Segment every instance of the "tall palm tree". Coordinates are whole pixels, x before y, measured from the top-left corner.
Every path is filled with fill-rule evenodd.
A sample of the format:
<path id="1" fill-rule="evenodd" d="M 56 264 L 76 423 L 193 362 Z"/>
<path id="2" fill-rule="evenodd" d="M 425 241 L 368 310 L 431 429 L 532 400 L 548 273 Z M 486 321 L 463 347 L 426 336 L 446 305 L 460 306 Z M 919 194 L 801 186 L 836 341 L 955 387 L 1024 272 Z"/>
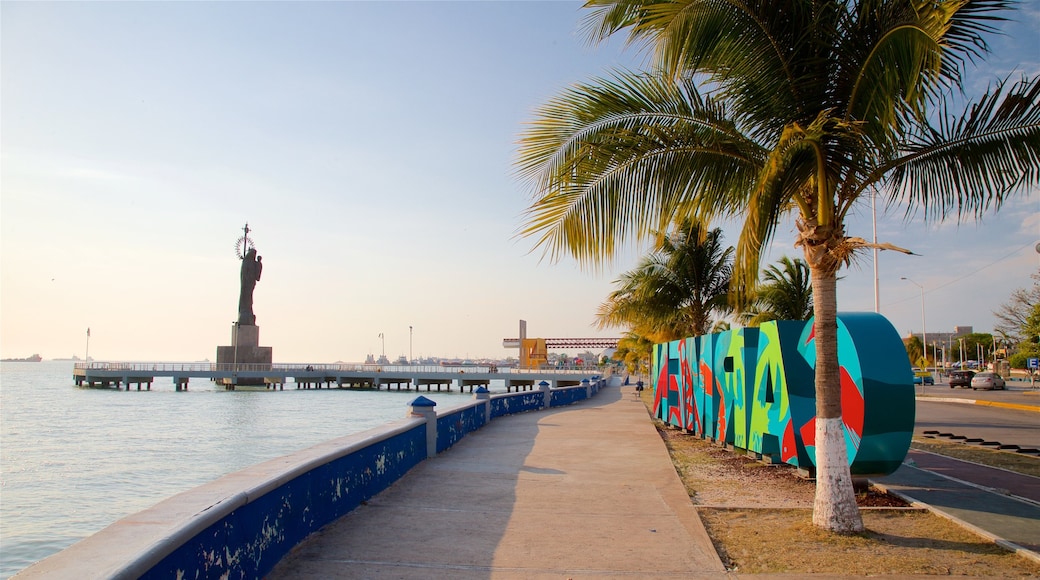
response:
<path id="1" fill-rule="evenodd" d="M 748 326 L 758 326 L 762 323 L 772 320 L 809 320 L 813 315 L 813 304 L 811 278 L 808 266 L 804 260 L 782 256 L 778 264 L 772 264 L 763 271 L 764 282 L 754 291 L 754 301 L 750 309 L 743 313 L 741 317 Z"/>
<path id="2" fill-rule="evenodd" d="M 600 328 L 623 326 L 636 329 L 643 335 L 662 343 L 683 337 L 707 334 L 715 321 L 731 311 L 728 295 L 732 268 L 733 247 L 723 247 L 721 228 L 708 230 L 697 222 L 686 221 L 670 235 L 660 236 L 657 250 L 642 259 L 634 270 L 624 273 L 615 283 L 618 287 L 600 307 L 597 316 Z"/>
<path id="3" fill-rule="evenodd" d="M 999 208 L 1004 199 L 1038 183 L 1040 175 L 1040 78 L 999 82 L 958 115 L 949 109 L 967 65 L 980 61 L 988 51 L 987 38 L 1014 3 L 1008 0 L 589 0 L 588 33 L 598 40 L 626 31 L 630 42 L 654 48 L 657 68 L 648 74 L 620 73 L 572 87 L 544 105 L 522 137 L 518 166 L 538 190 L 521 231 L 554 258 L 567 254 L 586 264 L 609 261 L 621 245 L 691 216 L 707 222 L 722 216 L 738 216 L 744 224 L 737 246 L 734 276 L 738 289 L 752 289 L 761 253 L 784 218 L 793 217 L 799 246 L 811 271 L 814 300 L 816 365 L 816 498 L 812 519 L 817 526 L 842 533 L 862 530 L 845 449 L 837 354 L 836 275 L 855 252 L 873 245 L 844 231 L 847 213 L 876 188 L 886 193 L 890 203 L 904 205 L 908 215 L 920 210 L 927 219 L 966 218 Z"/>

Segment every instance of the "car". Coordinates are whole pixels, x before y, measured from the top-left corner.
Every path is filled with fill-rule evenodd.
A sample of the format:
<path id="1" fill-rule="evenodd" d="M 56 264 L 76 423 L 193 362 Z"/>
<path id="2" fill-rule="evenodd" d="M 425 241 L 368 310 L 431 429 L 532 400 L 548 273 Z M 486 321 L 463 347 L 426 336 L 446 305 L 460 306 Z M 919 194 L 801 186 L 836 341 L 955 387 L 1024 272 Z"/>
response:
<path id="1" fill-rule="evenodd" d="M 973 390 L 982 389 L 1000 389 L 1002 390 L 1006 388 L 1005 380 L 994 372 L 986 371 L 977 373 L 971 380 L 971 386 Z"/>
<path id="2" fill-rule="evenodd" d="M 913 379 L 913 385 L 921 385 L 922 383 L 925 385 L 934 385 L 934 378 L 929 371 L 920 369 L 915 367 L 911 370 L 914 374 Z"/>
<path id="3" fill-rule="evenodd" d="M 948 383 L 950 388 L 959 387 L 971 387 L 971 381 L 975 374 L 973 371 L 967 370 L 953 370 L 949 372 L 949 378 Z"/>

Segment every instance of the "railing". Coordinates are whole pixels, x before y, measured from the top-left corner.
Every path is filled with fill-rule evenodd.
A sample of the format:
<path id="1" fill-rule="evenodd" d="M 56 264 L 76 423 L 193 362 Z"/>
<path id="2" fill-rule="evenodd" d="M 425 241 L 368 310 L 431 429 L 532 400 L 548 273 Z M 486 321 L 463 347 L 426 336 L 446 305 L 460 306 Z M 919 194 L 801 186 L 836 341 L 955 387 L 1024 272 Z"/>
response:
<path id="1" fill-rule="evenodd" d="M 205 362 L 197 363 L 145 362 L 99 362 L 75 363 L 74 370 L 116 371 L 169 373 L 214 372 L 271 372 L 275 373 L 310 372 L 351 372 L 374 373 L 445 374 L 571 374 L 586 375 L 590 373 L 598 373 L 605 377 L 612 374 L 613 367 L 583 367 L 577 366 L 530 368 L 502 367 L 487 365 L 463 365 L 457 366 L 423 365 L 336 364 L 279 363 L 275 364 L 251 363 L 224 363 L 220 364 Z"/>

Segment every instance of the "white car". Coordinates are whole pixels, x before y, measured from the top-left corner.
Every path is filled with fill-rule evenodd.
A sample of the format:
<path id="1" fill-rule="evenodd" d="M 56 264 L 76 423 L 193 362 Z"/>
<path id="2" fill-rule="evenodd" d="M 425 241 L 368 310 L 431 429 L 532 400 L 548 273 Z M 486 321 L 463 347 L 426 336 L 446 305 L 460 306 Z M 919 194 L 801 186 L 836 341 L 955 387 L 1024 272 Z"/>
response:
<path id="1" fill-rule="evenodd" d="M 1004 380 L 994 372 L 985 371 L 987 372 L 980 372 L 974 375 L 971 380 L 971 386 L 973 390 L 982 389 L 994 390 L 999 389 L 1003 390 L 1007 388 Z"/>

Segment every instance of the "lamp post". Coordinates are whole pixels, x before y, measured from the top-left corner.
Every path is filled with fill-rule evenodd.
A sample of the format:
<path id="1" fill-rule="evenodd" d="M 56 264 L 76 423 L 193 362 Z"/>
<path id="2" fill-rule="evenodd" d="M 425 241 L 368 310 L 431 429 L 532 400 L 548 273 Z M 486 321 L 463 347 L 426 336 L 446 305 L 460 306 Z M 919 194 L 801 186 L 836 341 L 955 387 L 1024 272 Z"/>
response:
<path id="1" fill-rule="evenodd" d="M 873 250 L 874 290 L 874 309 L 875 313 L 880 313 L 879 280 L 879 266 L 878 262 L 877 233 L 876 202 L 877 191 L 875 190 L 871 198 L 872 225 L 873 235 L 873 241 L 874 245 Z"/>
<path id="2" fill-rule="evenodd" d="M 934 340 L 932 344 L 933 354 L 933 366 L 938 366 L 940 360 L 938 356 L 938 349 L 935 341 Z"/>
<path id="3" fill-rule="evenodd" d="M 385 359 L 385 340 L 384 333 L 379 333 L 379 338 L 380 336 L 382 346 L 381 353 L 381 357 Z"/>
<path id="4" fill-rule="evenodd" d="M 909 282 L 920 288 L 921 292 L 922 325 L 922 339 L 923 355 L 925 359 L 925 366 L 927 366 L 927 339 L 926 328 L 925 305 L 925 294 L 923 286 L 922 286 L 911 279 L 906 277 L 901 277 L 901 279 Z"/>
<path id="5" fill-rule="evenodd" d="M 412 353 L 412 346 L 413 328 L 410 324 L 409 326 L 409 364 L 411 364 L 413 360 Z"/>
<path id="6" fill-rule="evenodd" d="M 233 321 L 233 341 L 234 345 L 233 366 L 233 372 L 237 373 L 238 368 L 237 367 L 238 338 L 239 322 L 237 321 Z"/>
<path id="7" fill-rule="evenodd" d="M 90 359 L 89 358 L 89 348 L 90 330 L 89 326 L 86 331 L 86 339 L 85 358 L 84 362 L 89 366 Z"/>

